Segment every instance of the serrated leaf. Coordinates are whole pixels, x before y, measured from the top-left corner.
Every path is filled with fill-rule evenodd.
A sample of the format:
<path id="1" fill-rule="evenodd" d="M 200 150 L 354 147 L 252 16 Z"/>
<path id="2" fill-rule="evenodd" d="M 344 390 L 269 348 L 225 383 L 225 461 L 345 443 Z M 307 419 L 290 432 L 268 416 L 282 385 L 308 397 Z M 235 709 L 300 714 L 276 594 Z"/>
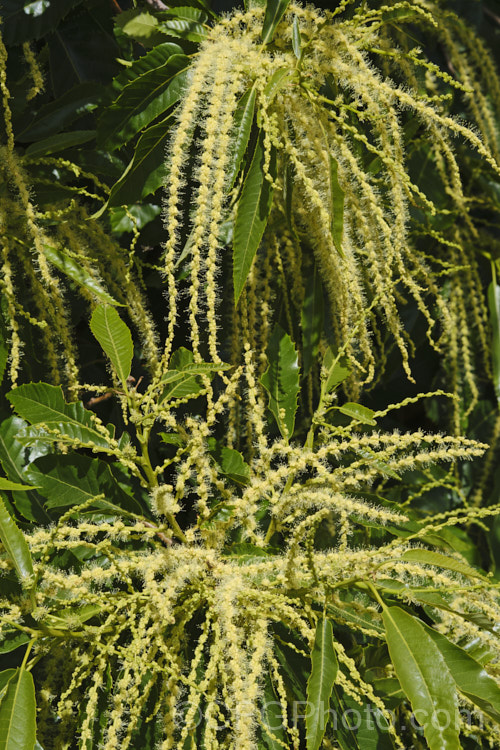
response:
<path id="1" fill-rule="evenodd" d="M 495 721 L 500 724 L 500 688 L 493 678 L 488 674 L 481 664 L 462 648 L 451 642 L 443 635 L 424 624 L 423 625 L 426 631 L 437 646 L 444 659 L 459 690 L 486 713 Z"/>
<path id="2" fill-rule="evenodd" d="M 127 142 L 155 119 L 161 116 L 174 104 L 178 101 L 186 84 L 187 73 L 186 68 L 189 63 L 189 58 L 181 54 L 176 54 L 158 68 L 154 68 L 139 76 L 125 86 L 120 95 L 112 105 L 106 109 L 100 120 L 98 133 L 99 141 L 104 147 L 112 150 Z"/>
<path id="3" fill-rule="evenodd" d="M 28 483 L 26 472 L 26 465 L 42 452 L 47 450 L 45 445 L 29 449 L 17 439 L 20 431 L 26 426 L 26 422 L 18 417 L 12 416 L 0 424 L 0 462 L 7 478 L 16 483 L 24 485 Z M 15 490 L 12 495 L 12 501 L 17 511 L 25 518 L 31 521 L 46 522 L 48 517 L 42 506 L 38 495 L 34 490 L 22 491 Z"/>
<path id="4" fill-rule="evenodd" d="M 104 435 L 94 429 L 93 413 L 85 409 L 81 402 L 66 403 L 60 386 L 54 386 L 44 383 L 29 383 L 18 387 L 7 394 L 7 398 L 12 404 L 17 414 L 34 426 L 41 423 L 59 431 L 66 431 L 69 436 L 86 443 L 92 443 L 96 446 L 108 447 L 109 443 Z M 47 441 L 61 440 L 60 436 L 44 433 L 43 428 L 21 430 L 18 436 L 20 439 L 24 432 L 30 443 L 38 438 Z"/>
<path id="5" fill-rule="evenodd" d="M 422 549 L 412 549 L 404 552 L 401 559 L 407 561 L 412 561 L 427 565 L 431 565 L 457 572 L 468 577 L 479 578 L 483 580 L 488 580 L 481 572 L 462 561 L 432 550 Z"/>
<path id="6" fill-rule="evenodd" d="M 308 750 L 318 750 L 323 739 L 329 715 L 330 700 L 338 669 L 338 663 L 333 643 L 333 631 L 331 622 L 326 617 L 317 622 L 314 645 L 311 655 L 311 673 L 307 683 L 306 741 Z"/>
<path id="7" fill-rule="evenodd" d="M 301 50 L 302 44 L 300 28 L 298 17 L 294 16 L 292 27 L 292 47 L 295 55 L 299 60 L 301 57 Z"/>
<path id="8" fill-rule="evenodd" d="M 300 373 L 297 353 L 290 337 L 280 326 L 276 326 L 270 339 L 267 351 L 267 356 L 269 364 L 260 381 L 269 394 L 269 407 L 276 421 L 282 436 L 288 440 L 293 434 L 297 407 L 297 397 L 300 390 Z"/>
<path id="9" fill-rule="evenodd" d="M 0 701 L 2 700 L 6 692 L 9 681 L 15 676 L 17 670 L 13 668 L 5 670 L 0 672 Z"/>
<path id="10" fill-rule="evenodd" d="M 26 150 L 26 157 L 36 159 L 41 157 L 59 153 L 67 149 L 87 143 L 95 139 L 96 135 L 96 130 L 75 130 L 70 132 L 56 134 L 31 144 Z"/>
<path id="11" fill-rule="evenodd" d="M 168 383 L 160 396 L 159 403 L 168 400 L 173 400 L 181 398 L 195 397 L 200 394 L 203 389 L 202 383 L 197 375 L 181 371 L 169 370 L 162 379 L 161 383 Z"/>
<path id="12" fill-rule="evenodd" d="M 198 8 L 190 6 L 178 6 L 172 8 L 167 11 L 160 14 L 160 20 L 159 28 L 167 34 L 173 36 L 197 43 L 202 42 L 206 35 L 206 30 L 203 24 L 207 21 L 207 16 L 205 12 Z"/>
<path id="13" fill-rule="evenodd" d="M 344 257 L 342 248 L 343 236 L 344 210 L 344 200 L 345 196 L 338 180 L 338 161 L 329 153 L 329 157 L 330 171 L 329 169 L 330 185 L 331 217 L 331 227 L 330 225 L 332 239 L 336 249 L 340 256 Z"/>
<path id="14" fill-rule="evenodd" d="M 262 737 L 262 741 L 266 750 L 282 750 L 286 745 L 286 737 L 284 729 L 281 703 L 278 696 L 275 691 L 270 674 L 267 672 L 265 681 L 261 715 Z"/>
<path id="15" fill-rule="evenodd" d="M 35 690 L 32 673 L 21 667 L 15 675 L 9 680 L 6 693 L 0 704 L 0 750 L 33 750 L 36 740 L 36 711 Z"/>
<path id="16" fill-rule="evenodd" d="M 351 373 L 350 369 L 342 363 L 342 359 L 340 360 L 334 356 L 330 347 L 328 347 L 323 358 L 323 367 L 326 372 L 326 376 L 323 381 L 322 390 L 322 396 L 326 395 L 346 379 Z"/>
<path id="17" fill-rule="evenodd" d="M 31 555 L 24 536 L 9 513 L 1 497 L 0 498 L 0 540 L 7 554 L 14 566 L 21 583 L 25 584 L 31 581 L 34 573 Z"/>
<path id="18" fill-rule="evenodd" d="M 237 207 L 233 243 L 233 279 L 235 304 L 237 303 L 242 291 L 269 218 L 272 202 L 273 188 L 264 175 L 264 134 L 261 130 Z M 276 155 L 275 148 L 271 146 L 271 156 L 269 171 L 272 177 L 276 177 Z"/>
<path id="19" fill-rule="evenodd" d="M 242 455 L 238 451 L 219 444 L 214 438 L 208 438 L 208 444 L 209 450 L 217 463 L 221 473 L 231 479 L 240 484 L 244 485 L 248 484 L 250 477 L 250 467 L 244 460 Z"/>
<path id="20" fill-rule="evenodd" d="M 145 54 L 140 57 L 131 64 L 126 66 L 113 81 L 112 86 L 115 91 L 121 92 L 123 88 L 137 78 L 151 70 L 159 68 L 166 63 L 174 55 L 183 54 L 183 50 L 178 44 L 170 42 L 166 42 L 156 46 Z"/>
<path id="21" fill-rule="evenodd" d="M 44 245 L 45 254 L 47 259 L 66 276 L 76 283 L 92 293 L 103 302 L 113 305 L 122 306 L 121 303 L 117 302 L 106 290 L 100 282 L 96 279 L 85 269 L 78 264 L 76 260 L 65 253 L 61 250 L 48 245 Z"/>
<path id="22" fill-rule="evenodd" d="M 348 402 L 339 407 L 335 407 L 336 409 L 350 418 L 368 425 L 376 425 L 376 421 L 373 418 L 375 412 L 372 410 L 359 404 L 351 402 Z"/>
<path id="23" fill-rule="evenodd" d="M 0 476 L 0 490 L 7 490 L 14 491 L 19 490 L 23 491 L 31 489 L 35 489 L 37 488 L 31 485 L 21 484 L 14 482 Z"/>
<path id="24" fill-rule="evenodd" d="M 2 637 L 0 641 L 0 654 L 5 653 L 9 653 L 24 645 L 30 641 L 30 637 L 28 634 L 16 629 L 8 630 L 4 628 L 2 632 Z"/>
<path id="25" fill-rule="evenodd" d="M 112 307 L 105 305 L 100 305 L 95 308 L 91 319 L 90 327 L 95 337 L 108 357 L 124 388 L 127 389 L 127 379 L 130 375 L 133 356 L 133 344 L 130 329 L 121 319 L 117 311 Z"/>
<path id="26" fill-rule="evenodd" d="M 141 506 L 122 490 L 113 474 L 110 464 L 101 460 L 78 454 L 53 454 L 39 458 L 29 466 L 27 472 L 29 477 L 38 484 L 40 494 L 46 498 L 46 505 L 50 508 L 57 508 L 78 505 L 89 500 L 97 495 L 104 494 L 105 501 L 96 501 L 95 507 L 103 507 L 113 510 L 114 505 L 119 510 L 135 512 L 141 512 Z"/>
<path id="27" fill-rule="evenodd" d="M 159 21 L 153 14 L 138 8 L 122 11 L 116 18 L 116 24 L 127 36 L 131 37 L 143 45 L 153 47 L 161 42 L 165 41 L 163 33 L 159 31 Z"/>
<path id="28" fill-rule="evenodd" d="M 493 264 L 494 280 L 488 287 L 488 304 L 489 308 L 492 337 L 491 348 L 491 354 L 493 374 L 493 382 L 498 403 L 500 407 L 500 287 L 496 282 L 496 274 Z"/>
<path id="29" fill-rule="evenodd" d="M 23 143 L 31 143 L 35 141 L 41 141 L 49 137 L 58 135 L 73 122 L 84 115 L 93 111 L 104 98 L 105 89 L 94 82 L 80 83 L 67 91 L 57 99 L 43 106 L 38 110 L 34 119 L 16 134 L 16 139 Z"/>
<path id="30" fill-rule="evenodd" d="M 430 750 L 455 750 L 459 748 L 457 694 L 454 680 L 443 656 L 435 643 L 419 620 L 398 607 L 384 607 L 382 613 L 390 657 L 402 688 L 410 702 L 416 718 L 421 725 Z"/>
<path id="31" fill-rule="evenodd" d="M 161 187 L 165 180 L 167 173 L 167 168 L 165 162 L 165 149 L 169 136 L 169 131 L 175 120 L 171 115 L 149 128 L 140 136 L 134 151 L 134 156 L 119 179 L 112 187 L 106 207 L 95 215 L 97 217 L 104 212 L 105 208 L 126 205 L 130 205 L 155 192 Z"/>
<path id="32" fill-rule="evenodd" d="M 267 44 L 271 42 L 274 36 L 276 29 L 288 7 L 290 0 L 267 0 L 266 9 L 263 26 L 262 35 L 263 44 Z"/>
<path id="33" fill-rule="evenodd" d="M 310 370 L 316 358 L 323 330 L 324 315 L 323 306 L 323 289 L 317 264 L 314 264 L 313 271 L 307 277 L 305 281 L 305 292 L 301 315 L 302 341 L 303 375 L 306 375 Z"/>
<path id="34" fill-rule="evenodd" d="M 241 98 L 235 111 L 233 120 L 234 124 L 231 139 L 231 145 L 229 163 L 227 167 L 227 178 L 226 189 L 228 193 L 233 187 L 240 170 L 241 163 L 248 146 L 254 115 L 257 90 L 255 83 Z"/>

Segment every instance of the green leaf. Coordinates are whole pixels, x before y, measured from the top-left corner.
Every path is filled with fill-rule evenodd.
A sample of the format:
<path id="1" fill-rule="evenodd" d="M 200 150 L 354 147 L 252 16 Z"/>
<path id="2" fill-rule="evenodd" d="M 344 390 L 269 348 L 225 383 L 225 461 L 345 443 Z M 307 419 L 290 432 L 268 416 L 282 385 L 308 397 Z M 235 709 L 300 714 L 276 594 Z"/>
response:
<path id="1" fill-rule="evenodd" d="M 21 667 L 8 683 L 6 694 L 0 704 L 0 750 L 33 750 L 36 740 L 36 711 L 35 690 L 32 673 Z"/>
<path id="2" fill-rule="evenodd" d="M 0 462 L 7 478 L 18 484 L 24 485 L 28 483 L 26 467 L 29 462 L 46 450 L 45 445 L 29 449 L 17 439 L 21 430 L 26 427 L 26 422 L 18 417 L 12 416 L 0 424 Z M 17 491 L 12 491 L 12 501 L 17 511 L 25 518 L 31 521 L 46 522 L 48 517 L 42 506 L 38 494 L 34 491 Z"/>
<path id="3" fill-rule="evenodd" d="M 106 290 L 100 282 L 96 279 L 85 269 L 80 266 L 75 259 L 69 256 L 61 250 L 55 248 L 48 245 L 44 245 L 45 254 L 47 259 L 66 276 L 93 294 L 103 302 L 113 305 L 122 306 Z"/>
<path id="4" fill-rule="evenodd" d="M 443 635 L 422 623 L 426 631 L 440 651 L 460 692 L 467 696 L 471 701 L 477 705 L 495 721 L 500 724 L 500 688 L 479 662 L 471 656 L 462 648 L 452 643 Z"/>
<path id="5" fill-rule="evenodd" d="M 81 504 L 100 494 L 105 494 L 105 501 L 96 501 L 95 506 L 113 510 L 113 505 L 119 510 L 125 510 L 133 512 L 141 512 L 141 506 L 136 502 L 121 488 L 112 472 L 111 464 L 101 460 L 87 456 L 73 453 L 71 454 L 53 454 L 37 458 L 28 468 L 28 476 L 39 485 L 39 494 L 46 498 L 46 505 L 50 508 L 63 507 Z"/>
<path id="6" fill-rule="evenodd" d="M 263 95 L 267 100 L 268 105 L 270 104 L 282 88 L 293 79 L 296 78 L 296 69 L 286 66 L 276 70 L 271 77 L 264 88 Z"/>
<path id="7" fill-rule="evenodd" d="M 445 569 L 452 570 L 468 577 L 479 578 L 486 581 L 487 579 L 481 572 L 464 562 L 435 551 L 424 549 L 412 549 L 406 551 L 402 556 L 402 560 L 412 561 L 429 565 L 437 566 Z"/>
<path id="8" fill-rule="evenodd" d="M 373 419 L 374 411 L 357 403 L 349 402 L 339 407 L 335 407 L 336 409 L 350 418 L 368 425 L 376 425 L 376 421 Z"/>
<path id="9" fill-rule="evenodd" d="M 99 143 L 105 148 L 112 150 L 127 142 L 156 118 L 163 115 L 170 107 L 178 101 L 186 84 L 187 72 L 186 68 L 189 63 L 189 58 L 181 54 L 176 54 L 158 68 L 153 69 L 136 78 L 126 86 L 113 104 L 106 109 L 99 122 Z"/>
<path id="10" fill-rule="evenodd" d="M 30 489 L 37 489 L 31 485 L 19 484 L 2 477 L 0 477 L 0 490 L 8 490 L 13 491 L 20 490 L 22 491 Z"/>
<path id="11" fill-rule="evenodd" d="M 255 83 L 241 98 L 236 109 L 233 120 L 234 124 L 229 163 L 227 167 L 227 185 L 226 189 L 228 193 L 233 187 L 240 170 L 241 163 L 248 146 L 254 115 L 257 90 Z"/>
<path id="12" fill-rule="evenodd" d="M 198 8 L 189 6 L 177 6 L 159 14 L 160 21 L 159 28 L 168 35 L 176 37 L 197 43 L 202 42 L 206 35 L 206 30 L 203 24 L 207 21 L 207 16 L 205 12 Z"/>
<path id="13" fill-rule="evenodd" d="M 493 382 L 498 403 L 500 407 L 500 287 L 496 282 L 495 266 L 492 263 L 492 267 L 494 274 L 494 281 L 488 286 L 488 301 L 490 316 L 490 320 L 492 335 L 491 351 L 493 375 Z"/>
<path id="14" fill-rule="evenodd" d="M 26 157 L 35 159 L 41 157 L 59 153 L 66 149 L 86 143 L 95 139 L 96 135 L 96 130 L 75 130 L 50 136 L 40 141 L 31 144 L 26 150 Z"/>
<path id="15" fill-rule="evenodd" d="M 85 443 L 92 443 L 96 446 L 108 447 L 109 443 L 105 436 L 94 429 L 93 413 L 85 409 L 81 402 L 65 403 L 61 386 L 54 386 L 44 383 L 29 383 L 18 387 L 7 394 L 7 398 L 12 404 L 16 413 L 33 425 L 43 424 L 66 434 L 70 437 Z M 24 434 L 25 441 L 33 442 L 38 439 L 50 442 L 63 439 L 58 435 L 51 435 L 43 431 L 42 427 L 34 430 L 23 429 L 18 436 L 21 442 Z"/>
<path id="16" fill-rule="evenodd" d="M 329 715 L 330 700 L 338 669 L 338 663 L 333 643 L 333 631 L 331 621 L 325 618 L 317 622 L 314 646 L 311 655 L 311 673 L 307 683 L 306 741 L 308 750 L 318 750 L 323 739 Z"/>
<path id="17" fill-rule="evenodd" d="M 250 467 L 244 460 L 242 455 L 238 451 L 219 444 L 214 438 L 209 438 L 207 442 L 211 454 L 217 463 L 221 473 L 239 484 L 244 485 L 248 484 L 250 479 Z"/>
<path id="18" fill-rule="evenodd" d="M 329 393 L 347 378 L 351 373 L 350 369 L 342 363 L 344 360 L 334 356 L 330 347 L 328 347 L 323 358 L 323 368 L 326 374 L 322 387 L 322 395 L 323 397 Z"/>
<path id="19" fill-rule="evenodd" d="M 125 86 L 144 74 L 152 70 L 157 69 L 164 65 L 174 55 L 183 54 L 183 50 L 178 44 L 170 42 L 166 42 L 156 46 L 131 64 L 126 66 L 113 81 L 112 86 L 114 90 L 120 93 Z"/>
<path id="20" fill-rule="evenodd" d="M 298 17 L 294 16 L 292 27 L 292 47 L 295 55 L 299 60 L 301 57 L 301 51 L 302 44 L 300 28 Z"/>
<path id="21" fill-rule="evenodd" d="M 267 44 L 271 42 L 274 36 L 276 29 L 288 7 L 290 0 L 267 0 L 266 9 L 263 26 L 262 35 L 263 44 Z"/>
<path id="22" fill-rule="evenodd" d="M 1 497 L 0 498 L 0 540 L 15 568 L 17 574 L 22 584 L 26 584 L 31 582 L 34 574 L 32 560 L 30 552 L 24 536 L 9 513 Z"/>
<path id="23" fill-rule="evenodd" d="M 168 384 L 161 394 L 159 401 L 160 403 L 165 400 L 169 400 L 192 397 L 199 395 L 203 388 L 199 378 L 196 374 L 190 374 L 182 371 L 170 370 L 162 377 L 161 383 L 167 383 Z"/>
<path id="24" fill-rule="evenodd" d="M 0 703 L 6 693 L 8 684 L 15 675 L 17 670 L 13 668 L 4 670 L 0 673 Z"/>
<path id="25" fill-rule="evenodd" d="M 94 309 L 90 324 L 92 332 L 111 362 L 125 390 L 127 389 L 127 379 L 130 375 L 133 356 L 133 345 L 131 333 L 128 327 L 121 319 L 117 311 L 112 307 L 105 305 L 99 305 Z"/>
<path id="26" fill-rule="evenodd" d="M 302 343 L 303 367 L 303 375 L 306 375 L 312 367 L 317 355 L 323 329 L 324 318 L 323 301 L 323 289 L 317 264 L 314 264 L 313 271 L 305 278 L 305 292 L 303 305 L 301 313 Z"/>
<path id="27" fill-rule="evenodd" d="M 262 376 L 260 381 L 269 394 L 269 407 L 276 421 L 282 436 L 288 440 L 292 435 L 294 430 L 295 416 L 297 408 L 297 396 L 300 390 L 300 375 L 297 352 L 289 335 L 283 331 L 280 326 L 276 326 L 270 339 L 267 351 L 267 356 L 269 364 L 267 370 Z"/>
<path id="28" fill-rule="evenodd" d="M 267 672 L 265 681 L 261 715 L 262 733 L 262 741 L 266 750 L 281 750 L 286 746 L 286 737 L 283 725 L 283 721 L 281 703 L 273 685 L 271 675 Z"/>
<path id="29" fill-rule="evenodd" d="M 238 203 L 235 223 L 233 245 L 233 278 L 235 303 L 237 303 L 243 288 L 262 237 L 269 217 L 272 201 L 273 188 L 264 175 L 264 134 L 261 130 L 250 167 L 244 183 L 242 193 Z M 276 176 L 276 150 L 272 146 L 269 170 L 272 177 Z"/>
<path id="30" fill-rule="evenodd" d="M 331 219 L 331 235 L 336 249 L 340 256 L 344 257 L 342 246 L 343 237 L 344 207 L 344 200 L 345 196 L 338 180 L 338 161 L 329 153 L 330 171 L 329 175 L 330 177 Z"/>
<path id="31" fill-rule="evenodd" d="M 422 726 L 430 750 L 457 750 L 460 746 L 458 734 L 458 718 L 457 699 L 455 683 L 443 656 L 435 643 L 419 620 L 398 607 L 385 607 L 382 612 L 389 653 L 402 689 L 410 701 L 416 719 Z"/>
<path id="32" fill-rule="evenodd" d="M 155 15 L 137 8 L 123 11 L 116 17 L 116 25 L 121 29 L 123 33 L 144 45 L 152 47 L 164 41 L 164 35 L 159 29 L 159 22 Z"/>
<path id="33" fill-rule="evenodd" d="M 28 634 L 16 629 L 8 630 L 4 628 L 2 632 L 2 638 L 0 641 L 0 654 L 5 653 L 9 653 L 26 644 L 31 640 Z M 0 673 L 0 675 L 4 673 Z"/>
<path id="34" fill-rule="evenodd" d="M 108 201 L 105 207 L 95 215 L 97 217 L 104 212 L 105 208 L 132 204 L 155 192 L 162 186 L 167 174 L 167 169 L 165 163 L 165 149 L 174 120 L 173 116 L 169 116 L 146 130 L 139 139 L 134 151 L 134 156 L 119 179 L 112 187 Z"/>

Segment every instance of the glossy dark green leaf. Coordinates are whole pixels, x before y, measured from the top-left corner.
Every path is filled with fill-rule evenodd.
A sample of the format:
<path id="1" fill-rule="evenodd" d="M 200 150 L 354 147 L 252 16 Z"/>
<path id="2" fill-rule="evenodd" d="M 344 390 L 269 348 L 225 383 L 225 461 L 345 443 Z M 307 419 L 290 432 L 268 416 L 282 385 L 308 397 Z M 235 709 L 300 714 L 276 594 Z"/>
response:
<path id="1" fill-rule="evenodd" d="M 373 410 L 356 403 L 348 402 L 339 407 L 336 407 L 339 411 L 352 419 L 368 425 L 376 425 L 376 421 L 373 418 L 374 414 Z"/>
<path id="2" fill-rule="evenodd" d="M 385 628 L 390 657 L 402 688 L 410 702 L 417 721 L 421 724 L 430 750 L 457 750 L 460 746 L 458 734 L 458 707 L 455 682 L 443 656 L 436 644 L 419 620 L 398 607 L 384 607 L 382 614 Z"/>
<path id="3" fill-rule="evenodd" d="M 500 724 L 500 688 L 496 682 L 486 671 L 483 666 L 463 649 L 450 641 L 443 635 L 424 624 L 424 628 L 438 648 L 443 657 L 460 692 L 467 696 L 471 701 L 477 705 L 495 721 Z"/>
<path id="4" fill-rule="evenodd" d="M 41 108 L 32 122 L 24 127 L 16 135 L 16 139 L 23 143 L 29 143 L 42 140 L 59 134 L 73 122 L 84 115 L 93 111 L 104 98 L 104 88 L 94 83 L 83 83 L 77 85 L 52 102 Z"/>
<path id="5" fill-rule="evenodd" d="M 294 431 L 295 417 L 297 409 L 297 397 L 300 390 L 300 372 L 298 364 L 298 356 L 291 338 L 280 326 L 276 326 L 270 339 L 267 351 L 268 367 L 260 381 L 269 394 L 269 407 L 277 423 L 282 436 L 286 439 L 290 439 Z"/>
<path id="6" fill-rule="evenodd" d="M 20 0 L 2 0 L 1 8 L 2 22 L 2 34 L 7 45 L 12 45 L 40 38 L 55 28 L 61 19 L 84 0 L 34 0 L 25 2 Z"/>
<path id="7" fill-rule="evenodd" d="M 330 183 L 331 215 L 331 234 L 337 252 L 343 257 L 342 243 L 343 239 L 344 209 L 344 200 L 345 196 L 338 180 L 338 161 L 329 153 L 330 169 Z"/>
<path id="8" fill-rule="evenodd" d="M 43 383 L 27 383 L 9 392 L 7 396 L 17 414 L 33 425 L 42 423 L 67 434 L 71 437 L 86 443 L 92 443 L 97 446 L 108 447 L 108 442 L 105 436 L 94 429 L 93 413 L 85 409 L 81 402 L 65 403 L 61 387 Z M 40 431 L 25 429 L 20 431 L 19 438 L 24 434 L 31 442 L 36 441 L 38 435 L 40 440 L 48 441 L 61 440 L 61 436 L 51 436 L 40 427 Z"/>
<path id="9" fill-rule="evenodd" d="M 304 375 L 308 374 L 317 356 L 319 345 L 323 331 L 324 313 L 323 306 L 323 289 L 317 264 L 314 264 L 313 271 L 305 278 L 305 292 L 303 305 L 301 313 L 302 341 L 303 371 Z"/>
<path id="10" fill-rule="evenodd" d="M 96 501 L 96 507 L 103 507 L 113 511 L 113 506 L 119 509 L 134 512 L 141 512 L 141 506 L 132 499 L 120 486 L 112 471 L 111 465 L 104 461 L 87 456 L 74 454 L 55 454 L 40 457 L 30 465 L 27 472 L 32 481 L 36 481 L 39 487 L 39 493 L 46 498 L 46 505 L 50 508 L 63 507 L 81 504 L 100 494 L 105 494 L 105 501 Z"/>
<path id="11" fill-rule="evenodd" d="M 46 453 L 47 445 L 35 446 L 30 449 L 17 439 L 21 430 L 27 426 L 26 422 L 18 417 L 12 416 L 0 424 L 0 462 L 7 477 L 15 483 L 23 485 L 29 484 L 26 469 L 28 463 L 39 455 Z M 36 491 L 13 491 L 11 497 L 16 510 L 25 518 L 31 521 L 47 522 L 48 517 L 42 506 L 41 499 Z"/>
<path id="12" fill-rule="evenodd" d="M 267 0 L 266 9 L 263 26 L 262 35 L 263 42 L 267 44 L 271 42 L 274 36 L 276 29 L 288 7 L 290 0 Z"/>
<path id="13" fill-rule="evenodd" d="M 488 287 L 488 302 L 489 308 L 491 329 L 492 333 L 491 352 L 493 375 L 493 382 L 498 403 L 500 406 L 500 287 L 496 282 L 496 275 L 495 273 L 494 280 Z"/>
<path id="14" fill-rule="evenodd" d="M 311 655 L 311 673 L 307 683 L 307 699 L 306 734 L 307 750 L 318 750 L 323 739 L 329 715 L 330 700 L 338 669 L 338 662 L 333 643 L 333 631 L 331 621 L 323 617 L 317 624 L 314 644 Z"/>
<path id="15" fill-rule="evenodd" d="M 203 41 L 206 35 L 206 29 L 204 24 L 207 19 L 206 13 L 199 8 L 190 6 L 176 6 L 160 14 L 160 20 L 159 28 L 168 35 L 180 38 L 192 42 L 199 43 Z"/>
<path id="16" fill-rule="evenodd" d="M 92 293 L 102 302 L 113 305 L 122 306 L 106 290 L 101 282 L 93 276 L 73 258 L 60 249 L 52 247 L 44 244 L 45 254 L 48 260 L 66 276 L 76 283 Z"/>
<path id="17" fill-rule="evenodd" d="M 24 536 L 9 513 L 0 495 L 0 540 L 8 556 L 13 564 L 21 583 L 28 584 L 32 581 L 34 571 L 30 552 Z"/>
<path id="18" fill-rule="evenodd" d="M 238 202 L 234 232 L 233 245 L 233 273 L 234 299 L 237 304 L 265 229 L 271 208 L 273 189 L 269 181 L 265 178 L 263 166 L 265 157 L 264 146 L 264 135 L 261 131 L 258 139 L 252 161 L 244 183 L 242 193 Z M 276 155 L 274 147 L 272 147 L 269 169 L 271 176 L 276 177 Z"/>
<path id="19" fill-rule="evenodd" d="M 90 324 L 90 328 L 113 366 L 124 388 L 127 389 L 127 379 L 130 375 L 133 356 L 133 344 L 130 330 L 127 325 L 123 322 L 115 308 L 107 305 L 99 305 L 94 310 Z"/>
<path id="20" fill-rule="evenodd" d="M 36 740 L 36 710 L 35 689 L 32 673 L 23 668 L 16 670 L 16 675 L 9 680 L 6 693 L 0 704 L 0 750 L 33 750 Z"/>
<path id="21" fill-rule="evenodd" d="M 37 158 L 57 154 L 65 150 L 94 140 L 96 136 L 96 130 L 75 130 L 70 132 L 56 134 L 34 143 L 29 146 L 26 151 L 26 156 L 30 158 Z"/>
<path id="22" fill-rule="evenodd" d="M 254 85 L 246 92 L 240 100 L 234 115 L 234 124 L 232 136 L 232 142 L 229 163 L 227 169 L 227 191 L 231 190 L 239 173 L 243 157 L 247 149 L 251 131 L 254 115 L 256 96 L 256 86 Z"/>
<path id="23" fill-rule="evenodd" d="M 191 373 L 173 370 L 169 370 L 163 377 L 161 382 L 165 387 L 159 399 L 160 403 L 166 400 L 173 400 L 181 398 L 195 397 L 201 393 L 203 389 L 202 383 L 199 377 L 196 373 Z"/>
<path id="24" fill-rule="evenodd" d="M 114 103 L 106 109 L 99 121 L 98 135 L 100 144 L 107 148 L 112 150 L 127 142 L 139 132 L 149 125 L 152 121 L 161 116 L 174 104 L 178 101 L 186 84 L 187 74 L 186 68 L 189 63 L 189 58 L 181 54 L 175 54 L 161 66 L 147 71 L 126 85 Z"/>
<path id="25" fill-rule="evenodd" d="M 108 201 L 107 206 L 112 207 L 132 204 L 155 192 L 161 187 L 167 174 L 165 163 L 165 150 L 169 135 L 169 130 L 175 120 L 170 116 L 149 128 L 141 135 L 134 151 L 134 156 L 122 175 L 112 188 Z"/>
<path id="26" fill-rule="evenodd" d="M 132 63 L 126 66 L 113 81 L 112 85 L 114 90 L 119 94 L 124 88 L 127 85 L 139 77 L 152 70 L 157 69 L 164 65 L 174 55 L 183 54 L 183 50 L 178 44 L 170 42 L 166 42 L 156 46 L 140 57 Z"/>

